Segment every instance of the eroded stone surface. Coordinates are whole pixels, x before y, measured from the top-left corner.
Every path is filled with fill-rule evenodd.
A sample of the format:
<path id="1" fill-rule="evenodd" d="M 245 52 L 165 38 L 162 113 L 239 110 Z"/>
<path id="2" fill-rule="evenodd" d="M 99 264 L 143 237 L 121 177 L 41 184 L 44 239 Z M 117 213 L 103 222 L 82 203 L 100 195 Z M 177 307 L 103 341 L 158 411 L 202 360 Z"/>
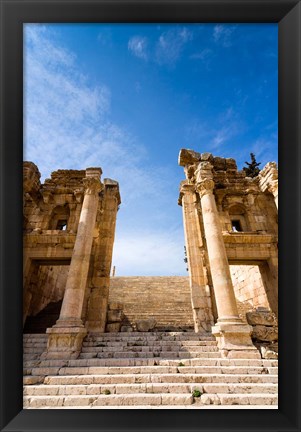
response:
<path id="1" fill-rule="evenodd" d="M 255 325 L 272 326 L 276 327 L 278 324 L 277 319 L 274 313 L 267 311 L 255 311 L 253 312 L 247 312 L 246 315 L 247 320 L 249 324 L 253 326 Z"/>
<path id="2" fill-rule="evenodd" d="M 157 322 L 156 321 L 154 318 L 148 318 L 150 319 L 140 320 L 136 321 L 136 326 L 138 331 L 141 332 L 147 332 L 153 330 L 155 327 Z"/>
<path id="3" fill-rule="evenodd" d="M 254 327 L 253 325 L 252 338 L 253 338 L 260 341 L 277 341 L 278 339 L 278 327 L 272 327 L 260 325 L 255 325 Z"/>

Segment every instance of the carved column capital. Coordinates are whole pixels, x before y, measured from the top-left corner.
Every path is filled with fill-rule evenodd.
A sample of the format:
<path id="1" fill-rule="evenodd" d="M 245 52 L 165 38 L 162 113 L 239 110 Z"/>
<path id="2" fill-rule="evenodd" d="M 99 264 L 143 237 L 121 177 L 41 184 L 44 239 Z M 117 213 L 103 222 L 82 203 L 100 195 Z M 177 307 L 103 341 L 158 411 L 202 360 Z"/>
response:
<path id="1" fill-rule="evenodd" d="M 214 182 L 213 180 L 209 178 L 204 178 L 206 179 L 203 179 L 197 183 L 196 188 L 200 196 L 201 197 L 207 194 L 212 194 L 213 192 L 214 186 Z"/>
<path id="2" fill-rule="evenodd" d="M 188 196 L 189 195 L 191 196 L 196 193 L 195 186 L 194 184 L 188 183 L 189 181 L 187 180 L 182 182 L 181 181 L 179 192 L 178 204 L 181 206 L 182 206 L 182 201 L 184 196 Z"/>
<path id="3" fill-rule="evenodd" d="M 85 195 L 93 195 L 100 192 L 102 189 L 103 191 L 103 185 L 98 178 L 94 177 L 87 177 L 83 179 L 83 182 L 85 191 Z"/>
<path id="4" fill-rule="evenodd" d="M 187 193 L 192 194 L 190 193 L 195 193 L 195 186 L 192 184 L 185 183 L 183 182 L 180 186 L 180 192 L 182 195 Z"/>

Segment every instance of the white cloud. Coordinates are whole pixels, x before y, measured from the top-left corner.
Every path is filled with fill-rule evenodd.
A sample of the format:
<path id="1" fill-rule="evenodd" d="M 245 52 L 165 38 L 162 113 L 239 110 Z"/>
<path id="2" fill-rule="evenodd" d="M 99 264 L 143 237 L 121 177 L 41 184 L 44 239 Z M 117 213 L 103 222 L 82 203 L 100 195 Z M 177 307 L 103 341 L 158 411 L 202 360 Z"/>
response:
<path id="1" fill-rule="evenodd" d="M 130 38 L 128 44 L 128 50 L 137 57 L 145 61 L 150 60 L 154 61 L 161 65 L 173 65 L 180 57 L 185 45 L 194 38 L 192 32 L 185 27 L 177 27 L 162 33 L 159 37 L 155 47 L 149 47 L 149 40 L 145 37 L 137 35 Z"/>
<path id="2" fill-rule="evenodd" d="M 274 135 L 270 136 L 268 136 L 264 138 L 258 138 L 253 144 L 250 149 L 250 153 L 254 153 L 256 157 L 257 162 L 261 162 L 261 164 L 259 168 L 262 169 L 266 163 L 267 163 L 274 160 L 273 155 L 275 154 L 275 150 L 278 146 L 278 137 Z"/>
<path id="3" fill-rule="evenodd" d="M 218 151 L 222 148 L 224 144 L 229 143 L 231 139 L 238 135 L 244 128 L 244 124 L 240 117 L 239 113 L 237 112 L 230 106 L 218 116 L 215 118 L 213 123 L 197 118 L 193 118 L 187 125 L 185 131 L 185 138 L 190 144 L 193 143 L 198 148 L 204 148 L 204 146 L 210 151 Z M 212 126 L 214 123 L 214 129 Z"/>
<path id="4" fill-rule="evenodd" d="M 213 38 L 215 42 L 222 45 L 223 47 L 228 48 L 232 46 L 232 39 L 231 37 L 237 26 L 233 26 L 224 24 L 216 24 L 218 25 L 214 26 L 213 33 Z"/>
<path id="5" fill-rule="evenodd" d="M 147 55 L 147 46 L 148 42 L 146 37 L 136 36 L 134 36 L 129 40 L 128 45 L 128 49 L 137 57 L 144 60 L 147 60 L 148 56 Z"/>
<path id="6" fill-rule="evenodd" d="M 166 275 L 166 271 L 167 261 L 170 275 L 188 275 L 184 261 L 184 246 L 183 233 L 177 230 L 168 232 L 152 232 L 144 231 L 138 232 L 136 231 L 130 232 L 125 235 L 121 234 L 116 236 L 115 247 L 113 258 L 113 264 L 116 268 L 116 276 L 126 276 L 153 275 L 162 276 Z"/>
<path id="7" fill-rule="evenodd" d="M 232 134 L 232 128 L 230 127 L 227 127 L 223 128 L 218 131 L 217 132 L 211 142 L 210 148 L 213 150 L 215 150 L 219 148 L 227 141 L 231 138 Z"/>
<path id="8" fill-rule="evenodd" d="M 193 54 L 192 54 L 190 58 L 204 61 L 207 60 L 212 57 L 213 53 L 214 52 L 210 49 L 206 48 L 204 49 Z"/>
<path id="9" fill-rule="evenodd" d="M 157 43 L 156 50 L 156 61 L 160 64 L 173 64 L 179 59 L 182 52 L 186 43 L 187 43 L 193 39 L 193 33 L 184 27 L 169 30 L 161 34 Z"/>
<path id="10" fill-rule="evenodd" d="M 107 46 L 112 46 L 112 34 L 110 29 L 103 28 L 99 33 L 97 37 L 97 39 L 100 44 L 100 45 Z"/>
<path id="11" fill-rule="evenodd" d="M 119 181 L 122 204 L 118 213 L 115 252 L 119 257 L 118 268 L 133 274 L 142 258 L 141 269 L 149 274 L 154 270 L 167 275 L 172 273 L 176 267 L 172 251 L 179 249 L 178 242 L 182 246 L 183 240 L 176 241 L 176 237 L 170 234 L 168 238 L 162 234 L 162 225 L 168 227 L 174 224 L 174 210 L 169 210 L 177 207 L 177 186 L 174 182 L 174 174 L 168 169 L 149 163 L 147 150 L 141 142 L 129 132 L 112 121 L 110 110 L 111 90 L 105 84 L 91 85 L 89 78 L 80 74 L 75 54 L 62 47 L 58 34 L 50 33 L 43 25 L 30 25 L 25 26 L 25 60 L 24 87 L 25 91 L 24 110 L 24 159 L 35 162 L 42 173 L 42 181 L 53 171 L 59 169 L 83 169 L 90 166 L 101 166 L 103 170 L 103 178 L 108 177 Z M 128 256 L 124 251 L 128 238 L 134 246 Z M 159 262 L 154 248 L 169 257 Z M 181 213 L 176 221 L 182 226 Z"/>

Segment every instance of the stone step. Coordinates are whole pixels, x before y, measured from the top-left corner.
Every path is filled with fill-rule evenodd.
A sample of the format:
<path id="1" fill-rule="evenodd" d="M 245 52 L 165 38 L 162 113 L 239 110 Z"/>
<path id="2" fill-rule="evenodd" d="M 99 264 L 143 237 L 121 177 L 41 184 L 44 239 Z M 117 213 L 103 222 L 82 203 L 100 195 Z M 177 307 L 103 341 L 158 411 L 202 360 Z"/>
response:
<path id="1" fill-rule="evenodd" d="M 178 367 L 172 366 L 142 366 L 139 368 L 132 368 L 135 372 L 130 373 L 149 373 L 153 374 L 164 373 L 193 374 L 249 374 L 257 374 L 262 375 L 267 374 L 278 375 L 278 367 L 256 367 L 234 366 L 182 366 Z M 85 367 L 34 367 L 31 369 L 31 375 L 82 375 L 112 373 L 111 368 L 100 367 L 96 366 Z M 123 373 L 127 373 L 126 367 L 123 367 Z M 30 374 L 25 367 L 25 375 Z"/>
<path id="2" fill-rule="evenodd" d="M 24 333 L 23 336 L 24 339 L 30 338 L 31 340 L 32 338 L 41 339 L 46 338 L 47 340 L 47 334 L 43 333 Z"/>
<path id="3" fill-rule="evenodd" d="M 178 359 L 156 359 L 157 366 L 174 366 L 178 367 L 187 366 L 229 366 L 262 367 L 278 367 L 278 360 L 250 359 L 234 359 L 212 358 L 204 359 L 194 358 L 192 359 L 183 359 L 180 363 Z M 80 366 L 105 366 L 109 359 L 86 359 L 64 360 L 45 360 L 34 359 L 23 361 L 23 366 L 27 368 L 40 366 L 43 367 L 63 367 L 69 366 L 73 367 Z"/>
<path id="4" fill-rule="evenodd" d="M 239 405 L 276 405 L 278 402 L 277 394 L 225 394 L 221 393 L 217 394 L 204 394 L 199 398 L 194 398 L 191 394 L 164 393 L 158 394 L 137 394 L 133 393 L 130 394 L 85 395 L 53 396 L 24 396 L 23 400 L 24 408 L 30 407 L 33 408 L 41 408 L 51 406 L 101 406 L 112 405 L 116 406 L 123 405 L 123 406 L 132 405 L 190 405 L 194 403 L 196 399 L 198 404 L 205 405 L 213 404 L 220 405 L 231 405 L 235 404 Z"/>
<path id="5" fill-rule="evenodd" d="M 214 394 L 207 394 L 205 393 L 201 395 L 199 403 L 203 405 L 264 405 L 278 405 L 278 395 L 276 394 L 226 394 L 222 393 Z"/>
<path id="6" fill-rule="evenodd" d="M 233 374 L 218 374 L 214 375 L 210 374 L 189 374 L 167 373 L 154 374 L 148 373 L 127 373 L 129 374 L 115 372 L 115 374 L 81 375 L 82 376 L 77 375 L 63 376 L 64 375 L 41 377 L 42 376 L 33 377 L 29 376 L 25 378 L 24 385 L 42 383 L 49 385 L 67 385 L 118 384 L 156 383 L 184 383 L 192 384 L 197 383 L 201 384 L 206 383 L 219 384 L 235 384 L 239 383 L 246 384 L 262 384 L 266 383 L 273 384 L 278 384 L 278 379 L 277 375 L 242 374 L 243 375 Z"/>
<path id="7" fill-rule="evenodd" d="M 235 384 L 202 384 L 176 383 L 140 383 L 136 384 L 120 383 L 115 384 L 65 385 L 37 385 L 25 386 L 23 394 L 26 396 L 50 396 L 73 395 L 89 395 L 112 394 L 128 394 L 139 393 L 146 394 L 150 393 L 154 394 L 161 393 L 179 393 L 183 394 L 187 393 L 191 394 L 195 391 L 202 393 L 217 394 L 221 393 L 226 394 L 233 394 L 237 393 L 242 394 L 260 394 L 275 394 L 279 391 L 277 384 L 252 383 L 252 384 L 239 383 Z"/>
<path id="8" fill-rule="evenodd" d="M 42 353 L 43 352 L 34 354 L 33 353 L 27 354 L 23 354 L 23 362 L 25 363 L 26 361 L 35 360 L 39 360 Z"/>
<path id="9" fill-rule="evenodd" d="M 194 352 L 192 353 L 184 351 L 178 352 L 180 351 L 159 351 L 157 352 L 94 352 L 96 353 L 90 352 L 90 355 L 80 355 L 80 359 L 94 358 L 105 359 L 119 359 L 152 358 L 177 359 L 198 358 L 214 358 L 221 357 L 221 354 L 218 352 Z"/>
<path id="10" fill-rule="evenodd" d="M 47 345 L 47 341 L 44 342 L 46 343 L 27 342 L 23 342 L 23 348 L 37 348 L 44 349 Z"/>
<path id="11" fill-rule="evenodd" d="M 126 346 L 122 347 L 118 346 L 106 347 L 92 346 L 84 346 L 82 349 L 81 354 L 86 353 L 106 353 L 134 352 L 132 353 L 141 352 L 175 352 L 179 353 L 186 352 L 194 353 L 205 352 L 219 352 L 217 346 L 193 346 L 179 347 L 175 347 L 171 345 L 167 345 L 159 346 L 161 345 L 152 346 L 148 346 L 145 345 L 141 346 Z M 31 348 L 31 350 L 35 350 L 37 348 Z"/>
<path id="12" fill-rule="evenodd" d="M 103 333 L 91 334 L 85 337 L 85 341 L 91 341 L 95 340 L 99 341 L 112 340 L 131 340 L 134 338 L 138 338 L 140 339 L 144 338 L 148 340 L 207 340 L 215 341 L 215 338 L 211 334 L 207 333 L 195 333 L 194 331 L 188 332 L 136 332 L 119 332 Z"/>
<path id="13" fill-rule="evenodd" d="M 23 347 L 23 353 L 26 354 L 37 354 L 42 352 L 45 351 L 47 345 L 46 345 L 42 347 Z"/>
<path id="14" fill-rule="evenodd" d="M 175 341 L 171 340 L 169 341 L 163 340 L 154 340 L 148 341 L 150 340 L 133 341 L 125 340 L 123 341 L 113 341 L 95 342 L 91 342 L 83 341 L 83 348 L 94 347 L 135 347 L 144 346 L 151 347 L 155 347 L 160 346 L 158 347 L 171 346 L 177 348 L 188 347 L 213 346 L 217 346 L 217 341 L 203 341 L 195 340 L 197 341 L 191 340 Z"/>
<path id="15" fill-rule="evenodd" d="M 148 405 L 116 406 L 112 405 L 108 406 L 72 406 L 72 409 L 95 409 L 117 410 L 126 409 L 126 410 L 133 409 L 135 410 L 140 409 L 146 410 L 145 409 L 165 409 L 200 409 L 205 410 L 212 409 L 216 410 L 217 409 L 248 409 L 252 410 L 265 409 L 278 409 L 278 404 L 272 405 L 213 405 L 203 405 L 195 403 L 191 405 L 156 405 Z M 49 407 L 48 405 L 47 409 L 54 409 L 58 410 L 69 409 L 71 408 L 67 406 L 55 406 Z M 25 407 L 28 409 L 35 409 L 37 408 Z"/>
<path id="16" fill-rule="evenodd" d="M 188 405 L 193 403 L 193 397 L 189 394 L 182 395 L 176 394 L 143 394 L 139 393 L 137 394 L 99 395 L 89 396 L 85 395 L 67 396 L 53 396 L 49 397 L 45 396 L 24 396 L 23 403 L 24 408 L 30 407 L 35 408 L 41 408 L 51 406 L 86 406 L 93 405 L 100 406 L 113 405 L 117 406 L 122 405 L 171 405 Z"/>

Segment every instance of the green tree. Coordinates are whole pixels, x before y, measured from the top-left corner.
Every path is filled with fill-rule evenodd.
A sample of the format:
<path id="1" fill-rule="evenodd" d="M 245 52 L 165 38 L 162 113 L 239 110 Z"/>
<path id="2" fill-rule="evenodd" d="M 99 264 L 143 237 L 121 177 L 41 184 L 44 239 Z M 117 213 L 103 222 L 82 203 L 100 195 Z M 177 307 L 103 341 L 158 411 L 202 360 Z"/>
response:
<path id="1" fill-rule="evenodd" d="M 248 165 L 247 167 L 243 167 L 243 169 L 245 172 L 247 177 L 251 177 L 253 178 L 259 175 L 260 169 L 258 168 L 261 163 L 260 161 L 259 164 L 256 160 L 254 153 L 250 153 L 251 158 L 251 162 L 246 162 L 244 163 Z"/>

